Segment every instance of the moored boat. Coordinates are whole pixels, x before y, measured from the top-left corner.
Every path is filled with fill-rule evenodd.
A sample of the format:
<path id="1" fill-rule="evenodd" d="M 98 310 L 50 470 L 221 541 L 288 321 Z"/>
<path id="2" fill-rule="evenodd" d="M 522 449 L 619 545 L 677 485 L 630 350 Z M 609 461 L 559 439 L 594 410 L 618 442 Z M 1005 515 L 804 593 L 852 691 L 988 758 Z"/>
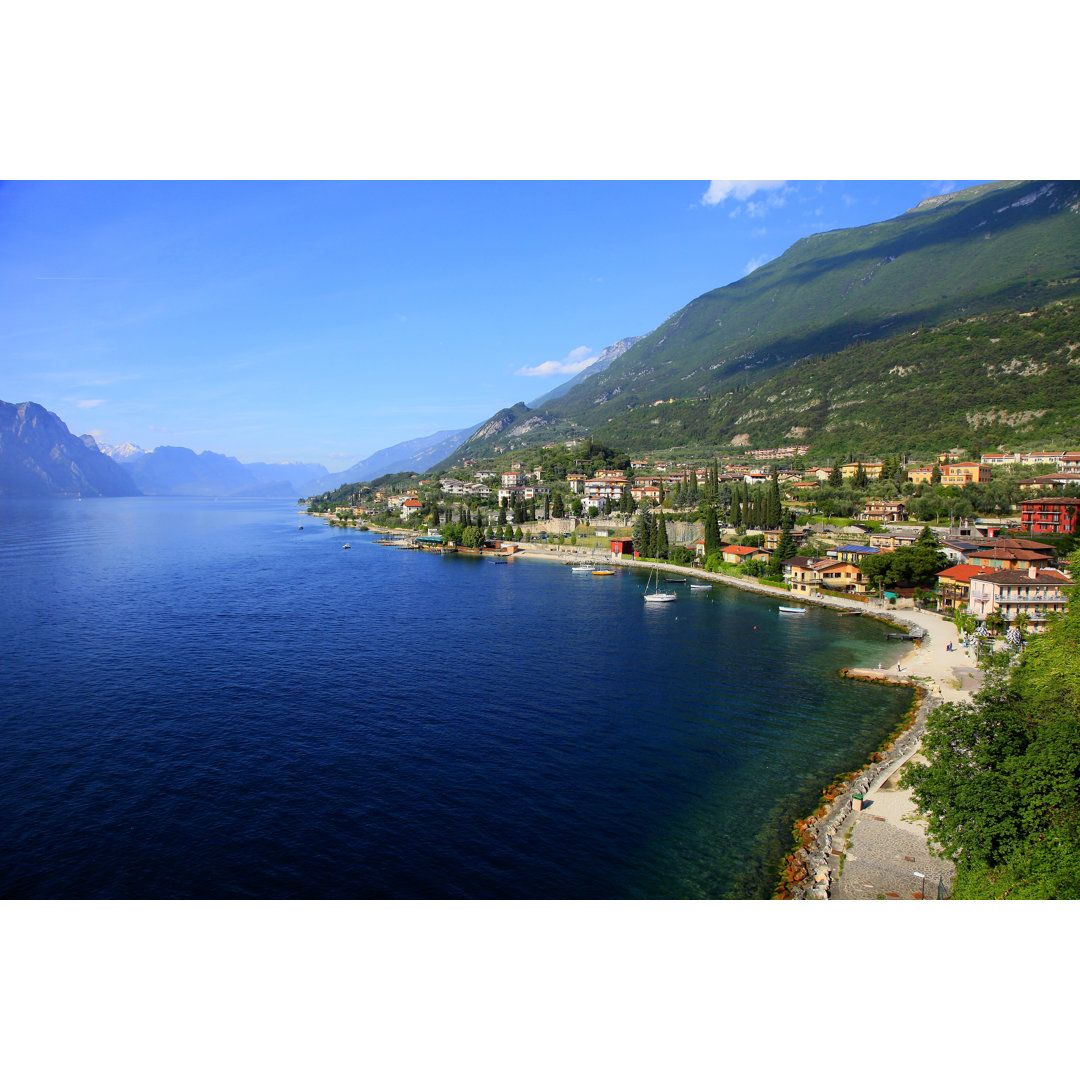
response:
<path id="1" fill-rule="evenodd" d="M 659 591 L 659 578 L 655 571 L 650 571 L 650 576 L 643 598 L 646 602 L 654 603 L 675 601 L 678 598 L 674 592 Z M 649 585 L 653 580 L 655 576 L 655 586 L 652 592 L 648 591 Z"/>
<path id="2" fill-rule="evenodd" d="M 779 611 L 785 613 L 792 613 L 803 614 L 807 612 L 807 608 L 791 607 L 780 605 L 779 607 Z"/>

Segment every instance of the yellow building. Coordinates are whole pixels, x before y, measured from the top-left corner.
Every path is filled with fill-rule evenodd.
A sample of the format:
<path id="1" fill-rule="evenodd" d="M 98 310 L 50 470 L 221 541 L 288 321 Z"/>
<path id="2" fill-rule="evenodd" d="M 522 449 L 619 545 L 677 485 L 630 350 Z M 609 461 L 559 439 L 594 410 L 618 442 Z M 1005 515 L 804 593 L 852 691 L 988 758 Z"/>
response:
<path id="1" fill-rule="evenodd" d="M 849 480 L 855 477 L 861 464 L 866 476 L 870 481 L 880 479 L 883 469 L 883 463 L 879 461 L 877 462 L 852 462 L 841 465 L 841 473 L 844 480 Z"/>
<path id="2" fill-rule="evenodd" d="M 942 469 L 942 484 L 946 486 L 962 486 L 967 483 L 988 483 L 991 478 L 991 469 L 989 465 L 984 465 L 977 462 L 964 462 L 955 464 L 949 464 Z"/>

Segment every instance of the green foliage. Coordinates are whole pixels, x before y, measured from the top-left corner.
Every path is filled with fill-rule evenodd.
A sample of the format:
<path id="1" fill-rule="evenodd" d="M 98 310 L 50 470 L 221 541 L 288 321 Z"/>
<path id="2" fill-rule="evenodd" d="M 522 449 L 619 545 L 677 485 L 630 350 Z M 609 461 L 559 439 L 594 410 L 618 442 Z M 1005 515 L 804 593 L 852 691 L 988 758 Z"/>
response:
<path id="1" fill-rule="evenodd" d="M 970 703 L 943 704 L 931 714 L 923 741 L 926 764 L 911 764 L 904 770 L 916 803 L 928 817 L 928 831 L 959 868 L 954 894 L 959 898 L 1080 898 L 1080 602 L 1071 597 L 1064 615 L 1025 649 L 1015 670 L 991 670 L 986 687 Z M 1072 568 L 1080 573 L 1080 559 L 1075 559 Z"/>

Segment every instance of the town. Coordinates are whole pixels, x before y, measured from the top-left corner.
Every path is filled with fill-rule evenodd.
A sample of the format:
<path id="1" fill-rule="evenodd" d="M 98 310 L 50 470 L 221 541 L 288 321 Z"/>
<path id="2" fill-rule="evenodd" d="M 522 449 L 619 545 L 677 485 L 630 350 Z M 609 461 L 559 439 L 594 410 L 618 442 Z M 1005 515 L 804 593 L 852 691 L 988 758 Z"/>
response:
<path id="1" fill-rule="evenodd" d="M 409 533 L 409 544 L 427 549 L 506 556 L 533 550 L 597 560 L 656 560 L 783 588 L 803 599 L 837 597 L 903 608 L 932 607 L 972 632 L 1038 634 L 1064 605 L 1071 579 L 1063 569 L 1076 542 L 1080 520 L 1080 451 L 991 452 L 969 457 L 959 448 L 941 452 L 933 462 L 906 462 L 900 456 L 806 466 L 806 445 L 750 450 L 740 459 L 715 457 L 709 465 L 644 456 L 632 459 L 590 440 L 541 447 L 526 461 L 466 463 L 442 474 L 396 476 L 307 500 L 309 512 L 338 525 Z"/>

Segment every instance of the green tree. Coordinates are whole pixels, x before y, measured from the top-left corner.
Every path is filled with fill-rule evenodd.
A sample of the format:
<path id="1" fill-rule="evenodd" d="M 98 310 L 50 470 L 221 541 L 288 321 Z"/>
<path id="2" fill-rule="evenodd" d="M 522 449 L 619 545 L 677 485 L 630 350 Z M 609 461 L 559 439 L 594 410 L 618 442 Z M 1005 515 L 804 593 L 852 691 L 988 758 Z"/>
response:
<path id="1" fill-rule="evenodd" d="M 480 548 L 483 544 L 484 539 L 482 531 L 477 526 L 468 526 L 463 531 L 461 537 L 461 545 L 468 548 Z"/>
<path id="2" fill-rule="evenodd" d="M 557 491 L 555 494 L 551 504 L 551 515 L 557 518 L 561 518 L 565 516 L 565 510 L 562 493 Z"/>
<path id="3" fill-rule="evenodd" d="M 704 530 L 705 552 L 706 558 L 715 551 L 719 551 L 722 546 L 716 512 L 712 504 L 707 504 L 704 513 Z"/>
<path id="4" fill-rule="evenodd" d="M 632 535 L 634 550 L 642 558 L 648 558 L 652 552 L 652 541 L 653 523 L 647 500 L 643 500 L 634 523 Z"/>
<path id="5" fill-rule="evenodd" d="M 669 556 L 669 544 L 666 525 L 666 520 L 662 509 L 660 509 L 656 517 L 655 526 L 656 537 L 654 546 L 655 548 L 655 558 L 662 560 L 666 560 Z"/>
<path id="6" fill-rule="evenodd" d="M 831 470 L 827 482 L 829 487 L 838 488 L 843 485 L 843 478 L 840 463 L 835 461 Z"/>

